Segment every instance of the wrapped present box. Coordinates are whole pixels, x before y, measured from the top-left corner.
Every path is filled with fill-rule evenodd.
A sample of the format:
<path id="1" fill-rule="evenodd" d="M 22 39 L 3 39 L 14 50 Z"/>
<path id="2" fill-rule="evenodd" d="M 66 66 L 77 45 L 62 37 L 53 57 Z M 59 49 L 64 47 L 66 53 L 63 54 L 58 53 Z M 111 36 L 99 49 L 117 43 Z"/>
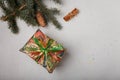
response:
<path id="1" fill-rule="evenodd" d="M 56 41 L 50 38 L 43 33 L 38 29 L 36 32 L 23 47 L 23 48 L 20 49 L 21 52 L 23 52 L 29 56 L 39 64 L 40 64 L 45 68 L 47 69 L 49 73 L 52 73 L 56 66 L 61 60 L 64 54 L 64 49 L 62 45 L 57 43 Z"/>

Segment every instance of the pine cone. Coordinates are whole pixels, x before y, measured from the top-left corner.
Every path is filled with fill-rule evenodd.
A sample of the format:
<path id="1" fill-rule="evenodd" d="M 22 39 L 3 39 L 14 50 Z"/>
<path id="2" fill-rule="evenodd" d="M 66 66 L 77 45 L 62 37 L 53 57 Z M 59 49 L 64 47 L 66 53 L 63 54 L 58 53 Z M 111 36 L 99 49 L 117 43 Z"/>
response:
<path id="1" fill-rule="evenodd" d="M 42 14 L 40 13 L 42 12 L 37 12 L 36 14 L 36 18 L 40 26 L 41 25 L 43 27 L 47 26 L 46 25 L 46 22 Z"/>

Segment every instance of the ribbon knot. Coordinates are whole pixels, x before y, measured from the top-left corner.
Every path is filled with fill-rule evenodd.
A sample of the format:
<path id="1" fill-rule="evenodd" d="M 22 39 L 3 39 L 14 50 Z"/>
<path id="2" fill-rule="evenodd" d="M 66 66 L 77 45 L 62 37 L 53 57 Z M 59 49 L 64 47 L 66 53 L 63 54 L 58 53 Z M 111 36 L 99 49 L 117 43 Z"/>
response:
<path id="1" fill-rule="evenodd" d="M 41 43 L 37 38 L 33 38 L 34 42 L 37 44 L 38 47 L 39 47 L 41 53 L 42 52 L 42 55 L 44 55 L 43 67 L 46 67 L 47 65 L 48 56 L 51 56 L 47 54 L 51 52 L 53 53 L 53 52 L 56 52 L 64 49 L 63 48 L 62 45 L 59 44 L 55 46 L 51 46 L 52 43 L 53 43 L 54 40 L 53 39 L 49 39 L 48 43 L 47 43 L 47 47 L 44 48 L 43 45 Z M 36 58 L 37 63 L 41 57 L 41 55 Z M 52 55 L 55 55 L 56 57 L 55 58 L 57 61 L 58 59 L 56 59 L 57 58 L 57 55 L 53 54 Z M 54 57 L 53 58 L 54 58 Z"/>

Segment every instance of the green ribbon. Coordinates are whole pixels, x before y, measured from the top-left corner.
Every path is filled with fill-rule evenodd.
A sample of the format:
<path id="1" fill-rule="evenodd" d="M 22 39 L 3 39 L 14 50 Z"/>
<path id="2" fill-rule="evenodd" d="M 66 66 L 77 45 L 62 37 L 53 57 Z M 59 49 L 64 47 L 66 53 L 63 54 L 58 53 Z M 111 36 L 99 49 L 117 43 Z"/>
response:
<path id="1" fill-rule="evenodd" d="M 43 65 L 44 67 L 48 66 L 46 65 L 47 63 L 45 62 L 49 59 L 47 59 L 49 51 L 50 52 L 56 52 L 62 50 L 63 50 L 63 49 L 62 45 L 59 44 L 55 46 L 51 46 L 51 44 L 55 41 L 53 39 L 49 39 L 48 44 L 47 42 L 47 47 L 44 48 L 43 46 L 37 38 L 33 38 L 34 42 L 37 44 L 40 49 L 40 52 L 42 52 L 44 56 L 44 60 Z M 40 56 L 39 55 L 36 59 L 37 63 L 38 61 L 41 57 L 42 56 Z"/>

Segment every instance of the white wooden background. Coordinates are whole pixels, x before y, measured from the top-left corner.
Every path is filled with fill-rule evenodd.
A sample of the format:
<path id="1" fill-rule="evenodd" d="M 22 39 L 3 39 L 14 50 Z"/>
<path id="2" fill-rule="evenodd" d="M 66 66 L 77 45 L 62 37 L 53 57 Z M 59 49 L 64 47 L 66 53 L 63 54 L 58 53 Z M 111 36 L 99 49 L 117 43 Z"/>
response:
<path id="1" fill-rule="evenodd" d="M 38 27 L 34 27 L 29 26 L 23 21 L 19 19 L 17 21 L 20 28 L 20 33 L 17 35 L 11 33 L 6 22 L 4 22 L 0 21 L 0 80 L 120 80 L 120 0 L 61 0 L 63 1 L 63 5 L 57 5 L 47 0 L 45 0 L 48 7 L 52 7 L 57 6 L 61 11 L 61 15 L 57 17 L 63 26 L 63 30 L 58 30 L 50 23 L 47 28 L 43 28 L 39 27 L 44 33 L 54 39 L 58 41 L 59 43 L 63 44 L 67 51 L 62 61 L 52 74 L 49 74 L 45 69 L 23 53 L 19 52 L 19 49 L 22 47 L 38 28 Z M 75 7 L 79 9 L 80 10 L 80 14 L 78 15 L 70 21 L 66 23 L 63 19 L 63 17 Z"/>

